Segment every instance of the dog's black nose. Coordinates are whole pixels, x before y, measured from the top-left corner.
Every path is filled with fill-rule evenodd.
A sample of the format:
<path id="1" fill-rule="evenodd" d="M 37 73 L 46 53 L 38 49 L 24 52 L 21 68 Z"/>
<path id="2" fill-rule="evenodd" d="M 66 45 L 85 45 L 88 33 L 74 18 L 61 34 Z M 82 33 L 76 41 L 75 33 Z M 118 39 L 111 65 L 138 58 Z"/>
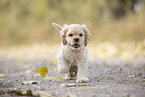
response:
<path id="1" fill-rule="evenodd" d="M 77 38 L 75 38 L 74 41 L 77 42 L 80 40 Z"/>

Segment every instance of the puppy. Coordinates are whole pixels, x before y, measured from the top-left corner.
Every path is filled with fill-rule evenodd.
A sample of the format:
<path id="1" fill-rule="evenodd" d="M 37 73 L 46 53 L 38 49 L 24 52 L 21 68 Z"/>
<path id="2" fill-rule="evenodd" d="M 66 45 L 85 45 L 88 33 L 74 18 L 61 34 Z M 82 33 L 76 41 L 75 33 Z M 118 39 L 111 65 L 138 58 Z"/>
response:
<path id="1" fill-rule="evenodd" d="M 88 60 L 87 45 L 91 37 L 91 33 L 90 32 L 85 25 L 74 24 L 68 25 L 65 24 L 63 27 L 55 23 L 52 23 L 52 24 L 56 29 L 60 31 L 61 41 L 61 46 L 60 51 L 57 56 L 58 63 L 57 67 L 59 72 L 65 74 L 65 78 L 63 79 L 71 79 L 75 77 L 77 77 L 76 82 L 78 83 L 85 82 L 89 82 L 88 73 Z"/>

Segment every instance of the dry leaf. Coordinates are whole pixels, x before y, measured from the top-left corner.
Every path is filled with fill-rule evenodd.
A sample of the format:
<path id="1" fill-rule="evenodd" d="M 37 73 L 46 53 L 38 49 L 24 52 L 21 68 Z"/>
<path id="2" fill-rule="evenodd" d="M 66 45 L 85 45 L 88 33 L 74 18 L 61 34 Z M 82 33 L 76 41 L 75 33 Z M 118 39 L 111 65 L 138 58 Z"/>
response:
<path id="1" fill-rule="evenodd" d="M 67 87 L 80 86 L 89 86 L 89 84 L 80 84 L 74 83 L 70 83 L 68 84 L 62 84 L 59 86 L 63 87 L 67 86 Z"/>
<path id="2" fill-rule="evenodd" d="M 62 75 L 61 77 L 60 75 L 59 79 L 63 79 Z"/>
<path id="3" fill-rule="evenodd" d="M 9 93 L 15 93 L 22 96 L 36 96 L 32 94 L 32 90 L 23 91 L 18 88 L 16 89 L 18 90 L 13 90 L 6 92 Z M 37 96 L 38 96 L 38 95 L 37 94 Z"/>
<path id="4" fill-rule="evenodd" d="M 138 76 L 137 75 L 128 75 L 129 78 L 133 78 Z"/>
<path id="5" fill-rule="evenodd" d="M 48 72 L 48 68 L 45 66 L 43 67 L 42 67 L 36 70 L 37 73 L 39 74 L 43 77 L 45 77 Z"/>
<path id="6" fill-rule="evenodd" d="M 133 74 L 137 74 L 134 72 L 130 72 L 126 74 L 132 75 Z"/>
<path id="7" fill-rule="evenodd" d="M 17 87 L 17 91 L 16 92 L 20 94 L 23 94 L 23 91 L 18 88 Z"/>
<path id="8" fill-rule="evenodd" d="M 9 93 L 15 93 L 21 95 L 25 94 L 24 93 L 23 91 L 18 88 L 16 89 L 18 90 L 13 90 L 6 92 Z"/>
<path id="9" fill-rule="evenodd" d="M 124 77 L 129 77 L 126 75 L 117 75 L 115 76 Z"/>
<path id="10" fill-rule="evenodd" d="M 24 85 L 29 84 L 27 85 L 34 84 L 40 84 L 40 82 L 36 81 L 26 81 L 21 83 Z"/>

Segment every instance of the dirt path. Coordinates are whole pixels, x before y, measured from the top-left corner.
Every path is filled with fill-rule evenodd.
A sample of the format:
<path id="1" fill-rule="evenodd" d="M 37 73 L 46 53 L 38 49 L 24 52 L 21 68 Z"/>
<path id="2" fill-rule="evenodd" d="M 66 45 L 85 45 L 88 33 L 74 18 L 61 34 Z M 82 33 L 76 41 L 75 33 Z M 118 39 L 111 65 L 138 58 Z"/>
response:
<path id="1" fill-rule="evenodd" d="M 131 65 L 133 64 L 128 64 L 120 59 L 121 58 L 112 57 L 111 59 L 106 58 L 106 59 L 102 58 L 94 57 L 94 60 L 90 60 L 90 65 L 89 69 L 90 75 L 90 82 L 88 83 L 81 83 L 77 84 L 74 80 L 64 80 L 62 79 L 63 75 L 58 73 L 56 69 L 55 60 L 53 61 L 51 56 L 55 56 L 55 52 L 50 52 L 52 53 L 46 54 L 50 56 L 46 56 L 42 54 L 40 57 L 34 58 L 29 59 L 31 60 L 27 60 L 27 56 L 21 57 L 10 58 L 10 57 L 2 55 L 1 53 L 0 58 L 0 96 L 5 97 L 13 96 L 14 97 L 23 96 L 23 97 L 32 95 L 30 96 L 52 97 L 145 97 L 145 66 L 144 62 L 142 65 L 136 66 Z M 37 69 L 44 66 L 48 66 L 48 74 L 43 78 L 36 72 L 36 68 Z M 109 61 L 109 62 L 106 60 L 112 60 L 111 62 Z M 116 63 L 117 61 L 116 65 L 112 65 Z M 26 52 L 25 55 L 27 55 Z"/>

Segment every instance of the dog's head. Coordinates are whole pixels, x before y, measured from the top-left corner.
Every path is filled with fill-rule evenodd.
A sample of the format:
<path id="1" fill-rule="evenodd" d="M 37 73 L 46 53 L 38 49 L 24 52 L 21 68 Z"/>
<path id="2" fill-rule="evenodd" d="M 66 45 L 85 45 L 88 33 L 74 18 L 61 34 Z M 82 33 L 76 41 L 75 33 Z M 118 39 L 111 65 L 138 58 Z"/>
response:
<path id="1" fill-rule="evenodd" d="M 62 40 L 63 45 L 66 45 L 70 47 L 74 50 L 76 50 L 81 49 L 79 48 L 83 46 L 87 46 L 87 45 L 91 37 L 90 31 L 89 31 L 85 25 L 74 24 L 68 25 L 65 24 L 63 27 L 55 23 L 52 23 L 52 24 L 56 29 L 60 31 L 60 35 Z"/>

